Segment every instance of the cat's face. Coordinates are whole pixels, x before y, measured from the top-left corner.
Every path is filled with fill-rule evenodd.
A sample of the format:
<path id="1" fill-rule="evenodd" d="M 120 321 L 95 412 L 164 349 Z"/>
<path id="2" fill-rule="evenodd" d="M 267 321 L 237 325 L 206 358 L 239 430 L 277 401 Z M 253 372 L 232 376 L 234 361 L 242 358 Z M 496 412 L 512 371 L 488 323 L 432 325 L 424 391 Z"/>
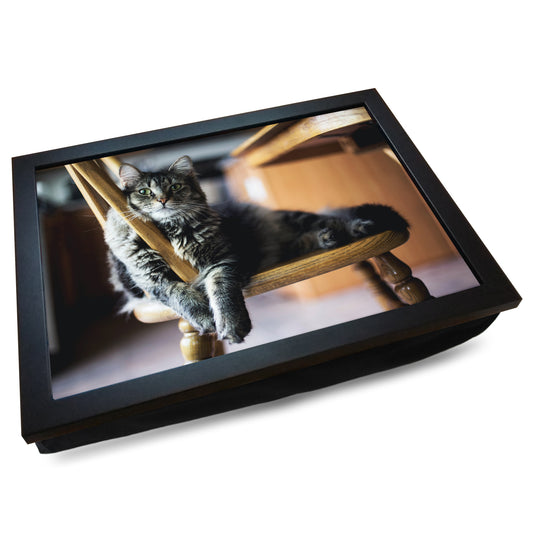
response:
<path id="1" fill-rule="evenodd" d="M 194 211 L 206 205 L 206 198 L 197 181 L 191 160 L 186 156 L 178 159 L 167 171 L 159 172 L 142 172 L 130 164 L 121 165 L 119 175 L 122 187 L 128 199 L 129 205 L 135 210 L 156 221 L 167 221 L 179 217 L 185 219 L 190 218 Z"/>

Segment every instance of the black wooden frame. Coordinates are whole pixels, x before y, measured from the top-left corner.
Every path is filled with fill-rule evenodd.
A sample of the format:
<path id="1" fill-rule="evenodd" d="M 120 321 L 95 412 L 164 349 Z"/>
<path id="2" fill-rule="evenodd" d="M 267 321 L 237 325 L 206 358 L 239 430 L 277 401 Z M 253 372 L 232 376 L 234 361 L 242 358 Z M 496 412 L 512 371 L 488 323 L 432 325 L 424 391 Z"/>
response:
<path id="1" fill-rule="evenodd" d="M 335 367 L 354 360 L 358 370 L 344 376 L 352 377 L 415 360 L 453 344 L 478 333 L 500 312 L 518 305 L 520 297 L 377 92 L 374 89 L 294 104 L 13 158 L 13 175 L 18 311 L 22 435 L 27 442 L 37 442 L 41 451 L 55 451 L 254 403 L 306 389 L 305 385 L 281 391 L 279 377 L 301 371 L 311 380 L 307 388 L 315 388 L 331 381 L 308 377 L 310 367 L 322 368 L 324 377 L 328 374 L 325 365 L 332 362 Z M 480 286 L 415 305 L 367 317 L 231 354 L 59 399 L 52 398 L 35 176 L 35 171 L 82 160 L 91 159 L 222 133 L 351 108 L 365 107 L 386 138 L 391 148 L 479 281 Z M 264 393 L 266 384 L 270 384 L 270 394 Z M 370 357 L 378 349 L 380 356 Z"/>

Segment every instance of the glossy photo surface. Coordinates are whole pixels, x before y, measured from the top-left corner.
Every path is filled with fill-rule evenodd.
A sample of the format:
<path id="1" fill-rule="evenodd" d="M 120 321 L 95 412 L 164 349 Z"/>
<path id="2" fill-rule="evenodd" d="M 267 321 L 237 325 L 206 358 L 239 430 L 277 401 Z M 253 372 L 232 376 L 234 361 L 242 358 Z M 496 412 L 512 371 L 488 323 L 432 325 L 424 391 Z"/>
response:
<path id="1" fill-rule="evenodd" d="M 120 186 L 117 164 L 128 163 L 144 171 L 166 170 L 178 158 L 186 155 L 191 158 L 201 187 L 212 205 L 233 201 L 249 203 L 275 210 L 290 210 L 316 213 L 365 204 L 383 204 L 392 207 L 410 223 L 407 241 L 394 248 L 394 255 L 412 269 L 412 275 L 422 281 L 432 297 L 439 297 L 477 286 L 477 280 L 424 200 L 365 108 L 359 107 L 185 142 L 117 155 L 110 160 L 101 158 L 101 170 Z M 184 365 L 187 361 L 179 349 L 183 335 L 176 320 L 145 324 L 130 313 L 120 314 L 120 295 L 112 290 L 104 235 L 94 210 L 86 202 L 65 166 L 37 171 L 37 188 L 46 277 L 47 326 L 50 345 L 53 397 L 59 398 Z M 307 279 L 247 298 L 246 302 L 253 325 L 251 333 L 240 343 L 223 342 L 223 353 L 228 354 L 383 312 L 395 306 L 376 293 L 358 262 L 320 275 L 315 274 L 312 263 Z M 370 263 L 379 269 L 379 259 Z"/>

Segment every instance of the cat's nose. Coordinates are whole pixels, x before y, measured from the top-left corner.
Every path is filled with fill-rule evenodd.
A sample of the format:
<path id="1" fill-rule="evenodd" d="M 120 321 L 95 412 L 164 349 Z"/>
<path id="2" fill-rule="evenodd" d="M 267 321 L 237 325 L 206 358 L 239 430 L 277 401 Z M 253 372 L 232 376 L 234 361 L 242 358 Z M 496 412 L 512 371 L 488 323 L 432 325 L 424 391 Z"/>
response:
<path id="1" fill-rule="evenodd" d="M 160 197 L 162 198 L 157 198 L 157 201 L 161 203 L 164 206 L 168 200 L 168 198 L 166 197 Z"/>

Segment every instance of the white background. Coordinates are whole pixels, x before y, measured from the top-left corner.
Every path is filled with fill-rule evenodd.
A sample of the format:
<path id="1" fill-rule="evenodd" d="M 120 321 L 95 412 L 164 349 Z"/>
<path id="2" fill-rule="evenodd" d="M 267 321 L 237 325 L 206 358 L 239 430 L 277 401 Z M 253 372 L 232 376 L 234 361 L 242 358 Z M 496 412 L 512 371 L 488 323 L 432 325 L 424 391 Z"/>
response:
<path id="1" fill-rule="evenodd" d="M 531 19 L 525 2 L 451 1 L 439 3 L 406 1 L 248 2 L 92 2 L 9 2 L 2 15 L 1 155 L 2 211 L 2 300 L 1 473 L 4 492 L 0 520 L 5 531 L 268 531 L 455 532 L 532 532 L 533 477 L 531 320 L 530 255 L 532 138 Z M 40 151 L 352 91 L 376 87 L 525 300 L 518 309 L 504 313 L 482 336 L 424 362 L 306 395 L 45 457 L 19 437 L 18 380 L 11 200 L 10 157 Z"/>

